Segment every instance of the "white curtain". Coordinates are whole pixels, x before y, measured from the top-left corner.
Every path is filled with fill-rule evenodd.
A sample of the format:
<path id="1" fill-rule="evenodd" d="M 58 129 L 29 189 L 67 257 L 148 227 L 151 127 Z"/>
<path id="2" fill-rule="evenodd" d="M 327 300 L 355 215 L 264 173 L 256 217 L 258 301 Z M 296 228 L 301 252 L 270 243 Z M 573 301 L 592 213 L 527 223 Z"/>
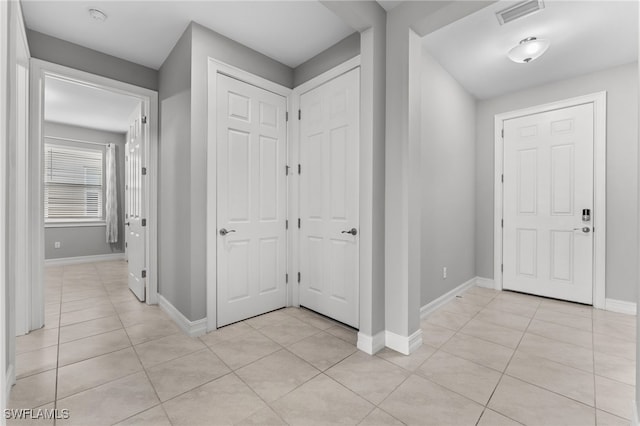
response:
<path id="1" fill-rule="evenodd" d="M 106 168 L 106 207 L 105 211 L 106 221 L 106 243 L 116 243 L 118 240 L 118 227 L 117 204 L 117 188 L 116 165 L 116 153 L 114 144 L 108 144 L 106 150 L 106 156 L 105 160 Z"/>

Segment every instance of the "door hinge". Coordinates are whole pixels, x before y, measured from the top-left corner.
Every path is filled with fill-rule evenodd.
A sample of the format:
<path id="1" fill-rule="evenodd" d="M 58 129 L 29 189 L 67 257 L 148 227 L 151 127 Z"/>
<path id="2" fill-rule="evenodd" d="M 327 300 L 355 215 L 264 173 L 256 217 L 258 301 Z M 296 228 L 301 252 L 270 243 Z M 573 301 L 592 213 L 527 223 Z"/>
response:
<path id="1" fill-rule="evenodd" d="M 298 164 L 298 173 L 300 176 L 301 172 L 301 164 Z"/>
<path id="2" fill-rule="evenodd" d="M 285 173 L 288 177 L 289 174 L 290 166 L 286 165 L 285 168 Z"/>
<path id="3" fill-rule="evenodd" d="M 501 227 L 504 228 L 504 219 L 501 219 Z"/>
<path id="4" fill-rule="evenodd" d="M 288 283 L 288 272 L 285 277 L 285 282 Z"/>
<path id="5" fill-rule="evenodd" d="M 301 120 L 301 109 L 299 109 L 298 112 L 298 119 Z"/>
<path id="6" fill-rule="evenodd" d="M 501 130 L 501 136 L 503 140 L 504 138 L 504 129 Z"/>
<path id="7" fill-rule="evenodd" d="M 142 219 L 141 223 L 143 224 L 140 226 L 146 227 L 147 221 L 146 219 Z"/>
<path id="8" fill-rule="evenodd" d="M 146 175 L 147 173 L 147 169 L 146 167 L 142 167 L 142 175 Z"/>
<path id="9" fill-rule="evenodd" d="M 128 242 L 125 242 L 125 248 L 128 248 Z"/>
<path id="10" fill-rule="evenodd" d="M 289 115 L 288 110 L 285 114 L 285 121 L 289 121 Z"/>
<path id="11" fill-rule="evenodd" d="M 504 266 L 505 265 L 501 264 L 501 272 L 504 272 Z"/>
<path id="12" fill-rule="evenodd" d="M 147 124 L 147 116 L 142 116 L 142 120 L 141 118 L 142 124 Z"/>
<path id="13" fill-rule="evenodd" d="M 301 220 L 302 219 L 298 218 L 298 227 L 300 230 L 301 226 Z"/>
<path id="14" fill-rule="evenodd" d="M 501 177 L 501 182 L 504 183 L 504 174 L 502 174 Z"/>
<path id="15" fill-rule="evenodd" d="M 147 271 L 146 270 L 142 270 L 141 275 L 142 278 L 146 278 L 147 274 Z"/>
<path id="16" fill-rule="evenodd" d="M 285 229 L 289 230 L 288 229 L 288 220 L 286 220 L 285 223 Z"/>
<path id="17" fill-rule="evenodd" d="M 300 283 L 301 281 L 301 274 L 302 273 L 298 272 L 297 277 L 297 282 Z"/>

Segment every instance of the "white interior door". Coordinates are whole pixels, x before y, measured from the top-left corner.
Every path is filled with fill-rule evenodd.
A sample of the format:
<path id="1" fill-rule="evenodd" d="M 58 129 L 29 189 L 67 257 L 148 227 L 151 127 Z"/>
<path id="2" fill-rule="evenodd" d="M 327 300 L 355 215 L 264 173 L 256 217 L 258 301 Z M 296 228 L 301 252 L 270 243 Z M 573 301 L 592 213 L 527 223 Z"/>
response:
<path id="1" fill-rule="evenodd" d="M 140 301 L 145 301 L 146 273 L 146 217 L 145 206 L 146 180 L 143 174 L 146 124 L 143 123 L 142 103 L 140 104 L 132 114 L 130 120 L 129 131 L 127 135 L 125 163 L 125 178 L 126 182 L 125 189 L 125 227 L 128 261 L 128 277 L 129 287 Z"/>
<path id="2" fill-rule="evenodd" d="M 301 165 L 300 186 L 300 305 L 313 310 L 356 328 L 359 328 L 359 270 L 358 219 L 359 215 L 359 68 L 356 68 L 300 96 L 301 117 L 300 128 L 300 161 Z"/>
<path id="3" fill-rule="evenodd" d="M 594 186 L 593 154 L 594 146 L 593 120 L 594 114 L 592 103 L 536 114 L 504 121 L 504 177 L 503 288 L 560 299 L 589 304 L 593 302 L 593 216 Z M 583 219 L 583 209 L 588 209 L 591 217 Z"/>
<path id="4" fill-rule="evenodd" d="M 218 73 L 217 80 L 217 219 L 218 223 L 217 266 L 217 326 L 222 326 L 286 306 L 286 99 L 279 95 Z"/>

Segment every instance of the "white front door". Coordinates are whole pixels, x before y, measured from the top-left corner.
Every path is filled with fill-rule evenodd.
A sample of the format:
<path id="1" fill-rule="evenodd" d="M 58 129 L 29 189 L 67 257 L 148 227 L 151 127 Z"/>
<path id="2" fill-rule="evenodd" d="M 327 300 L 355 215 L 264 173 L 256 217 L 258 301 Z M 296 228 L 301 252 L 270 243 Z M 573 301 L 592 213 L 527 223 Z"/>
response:
<path id="1" fill-rule="evenodd" d="M 354 327 L 359 328 L 359 243 L 358 226 L 359 214 L 359 69 L 358 67 L 312 90 L 301 95 L 300 148 L 300 305 Z"/>
<path id="2" fill-rule="evenodd" d="M 279 95 L 218 73 L 217 80 L 217 224 L 218 233 L 217 254 L 217 327 L 222 326 L 286 306 L 286 149 L 286 99 Z"/>
<path id="3" fill-rule="evenodd" d="M 504 175 L 503 288 L 538 295 L 588 304 L 593 302 L 593 224 L 594 189 L 593 159 L 594 155 L 594 111 L 592 103 L 545 112 L 504 121 Z M 583 218 L 583 211 L 591 215 Z"/>
<path id="4" fill-rule="evenodd" d="M 143 173 L 146 124 L 143 123 L 142 105 L 140 104 L 133 113 L 130 119 L 129 131 L 127 135 L 125 163 L 126 163 L 125 178 L 126 182 L 125 191 L 125 227 L 128 263 L 128 277 L 129 287 L 140 301 L 145 301 L 146 271 L 146 214 L 145 207 L 146 185 L 146 177 Z"/>

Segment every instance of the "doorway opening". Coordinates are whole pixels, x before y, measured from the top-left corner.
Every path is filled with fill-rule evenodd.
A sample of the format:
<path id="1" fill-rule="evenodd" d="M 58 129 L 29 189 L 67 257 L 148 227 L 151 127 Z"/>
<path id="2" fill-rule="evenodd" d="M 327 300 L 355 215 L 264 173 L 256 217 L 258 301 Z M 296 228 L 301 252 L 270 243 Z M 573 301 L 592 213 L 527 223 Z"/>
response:
<path id="1" fill-rule="evenodd" d="M 46 320 L 46 295 L 43 272 L 44 265 L 59 265 L 124 259 L 128 261 L 128 286 L 139 300 L 151 304 L 157 303 L 156 248 L 156 224 L 157 92 L 38 60 L 32 60 L 31 108 L 31 190 L 36 217 L 32 245 L 38 256 L 34 256 L 32 288 L 32 319 L 30 330 L 42 327 Z"/>

